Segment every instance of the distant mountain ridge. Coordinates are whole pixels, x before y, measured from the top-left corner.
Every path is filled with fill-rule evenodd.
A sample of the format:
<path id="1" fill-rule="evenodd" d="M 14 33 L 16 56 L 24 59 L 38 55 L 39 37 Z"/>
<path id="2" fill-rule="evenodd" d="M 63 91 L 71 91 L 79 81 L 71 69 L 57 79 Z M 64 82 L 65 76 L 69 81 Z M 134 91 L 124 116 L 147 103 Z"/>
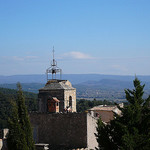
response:
<path id="1" fill-rule="evenodd" d="M 110 89 L 117 89 L 115 90 L 120 89 L 131 88 L 133 87 L 132 82 L 133 81 L 125 81 L 110 79 L 101 79 L 103 80 L 95 81 L 89 81 L 74 85 L 76 86 L 81 85 L 87 87 L 92 87 L 92 89 L 100 89 L 98 88 L 103 89 L 105 88 Z"/>
<path id="2" fill-rule="evenodd" d="M 103 79 L 99 81 L 89 81 L 78 84 L 75 84 L 74 86 L 77 90 L 77 97 L 84 98 L 95 98 L 102 99 L 113 100 L 117 99 L 121 100 L 125 100 L 125 94 L 124 89 L 133 89 L 133 81 L 125 81 L 109 79 Z M 150 96 L 150 82 L 146 82 L 146 81 L 141 83 L 142 85 L 145 84 L 145 89 L 144 87 L 145 94 L 144 92 L 144 97 L 148 97 L 149 94 Z"/>
<path id="3" fill-rule="evenodd" d="M 62 79 L 66 79 L 70 81 L 77 90 L 77 98 L 87 98 L 92 99 L 94 98 L 102 100 L 106 99 L 109 100 L 114 100 L 118 99 L 121 100 L 125 100 L 125 96 L 124 89 L 132 89 L 133 87 L 133 81 L 135 77 L 135 76 L 124 76 L 110 75 L 90 74 L 66 74 L 65 76 L 64 74 Z M 46 82 L 46 75 L 17 75 L 13 76 L 0 76 L 0 87 L 14 89 L 16 89 L 16 83 L 19 81 L 21 84 L 24 91 L 38 93 L 38 90 L 44 86 Z M 137 76 L 141 81 L 143 85 L 144 83 L 145 85 L 145 89 L 144 87 L 145 92 L 144 96 L 147 97 L 150 93 L 150 76 Z"/>
<path id="4" fill-rule="evenodd" d="M 77 91 L 77 98 L 81 98 L 90 99 L 96 98 L 102 100 L 106 99 L 107 100 L 114 100 L 118 99 L 121 100 L 125 100 L 125 94 L 124 89 L 133 89 L 133 81 L 125 81 L 110 79 L 101 79 L 103 80 L 95 81 L 88 81 L 77 84 L 73 84 L 73 87 L 75 87 Z M 37 93 L 40 88 L 44 87 L 45 84 L 43 83 L 21 83 L 23 90 L 25 91 Z M 146 98 L 149 94 L 150 96 L 150 82 L 146 82 L 142 82 L 143 85 L 145 83 L 145 87 L 144 89 L 145 93 L 144 95 Z M 16 83 L 12 83 L 14 84 L 0 84 L 0 87 L 14 89 L 16 89 Z"/>
<path id="5" fill-rule="evenodd" d="M 122 81 L 133 81 L 135 77 L 136 76 L 133 76 L 111 75 L 95 74 L 63 74 L 62 77 L 62 79 L 68 80 L 73 84 L 77 84 L 89 81 L 99 81 L 103 79 L 119 80 Z M 4 76 L 0 75 L 0 84 L 8 84 L 20 82 L 23 83 L 46 83 L 46 75 L 42 74 L 34 74 L 32 75 L 20 75 Z M 150 82 L 150 76 L 137 76 L 141 81 L 145 82 Z"/>

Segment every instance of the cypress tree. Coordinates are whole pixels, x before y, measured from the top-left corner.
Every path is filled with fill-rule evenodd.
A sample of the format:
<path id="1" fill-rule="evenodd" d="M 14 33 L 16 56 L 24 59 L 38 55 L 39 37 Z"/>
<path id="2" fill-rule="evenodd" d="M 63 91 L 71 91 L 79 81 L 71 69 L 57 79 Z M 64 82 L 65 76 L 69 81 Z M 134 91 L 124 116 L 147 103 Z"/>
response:
<path id="1" fill-rule="evenodd" d="M 108 126 L 106 126 L 102 121 L 100 117 L 97 121 L 97 129 L 96 127 L 97 131 L 97 134 L 94 135 L 96 135 L 98 144 L 98 148 L 95 149 L 98 150 L 100 149 L 103 150 L 108 150 L 115 149 L 113 143 L 112 143 L 110 138 L 109 137 L 109 130 Z"/>
<path id="2" fill-rule="evenodd" d="M 25 147 L 22 149 L 14 149 L 17 150 L 34 150 L 34 145 L 32 133 L 32 129 L 31 127 L 29 118 L 26 106 L 25 105 L 25 100 L 20 83 L 17 84 L 18 91 L 16 103 L 18 104 L 13 105 L 13 113 L 12 118 L 9 119 L 9 126 L 8 145 L 11 145 L 11 141 L 12 142 L 14 137 L 16 137 L 15 132 L 18 135 L 17 140 L 14 141 L 14 146 L 16 141 L 16 146 L 19 142 L 20 143 Z M 20 142 L 19 140 L 20 138 Z"/>
<path id="3" fill-rule="evenodd" d="M 108 150 L 107 144 L 111 146 L 110 150 L 111 149 L 118 150 L 118 149 L 125 150 L 127 149 L 132 150 L 149 150 L 150 148 L 150 109 L 149 105 L 150 101 L 150 97 L 144 100 L 142 97 L 143 97 L 144 92 L 143 90 L 145 85 L 141 85 L 141 83 L 136 77 L 133 82 L 134 86 L 134 90 L 128 90 L 130 89 L 125 90 L 126 98 L 129 104 L 123 108 L 118 107 L 122 112 L 121 116 L 115 114 L 115 116 L 114 120 L 110 121 L 110 123 L 106 125 L 103 124 L 105 123 L 97 123 L 98 127 L 97 128 L 97 133 L 96 135 L 99 145 L 98 149 L 101 149 Z M 108 139 L 106 144 L 104 140 L 106 139 L 104 138 Z M 107 132 L 107 134 L 103 133 Z M 105 138 L 101 137 L 104 136 Z"/>
<path id="4" fill-rule="evenodd" d="M 20 120 L 20 124 L 22 129 L 25 133 L 25 137 L 27 144 L 29 148 L 29 150 L 34 150 L 34 144 L 33 140 L 32 129 L 31 127 L 29 118 L 26 106 L 25 105 L 25 98 L 24 98 L 22 89 L 20 84 L 19 83 L 17 84 L 18 90 L 17 102 L 18 104 L 18 113 Z"/>
<path id="5" fill-rule="evenodd" d="M 8 119 L 9 131 L 8 137 L 7 139 L 8 149 L 11 150 L 11 149 L 14 150 L 29 150 L 27 146 L 27 144 L 25 138 L 25 134 L 21 128 L 20 124 L 19 123 L 18 109 L 16 104 L 15 102 L 11 102 L 12 106 L 12 112 L 13 116 L 12 114 L 11 118 Z"/>

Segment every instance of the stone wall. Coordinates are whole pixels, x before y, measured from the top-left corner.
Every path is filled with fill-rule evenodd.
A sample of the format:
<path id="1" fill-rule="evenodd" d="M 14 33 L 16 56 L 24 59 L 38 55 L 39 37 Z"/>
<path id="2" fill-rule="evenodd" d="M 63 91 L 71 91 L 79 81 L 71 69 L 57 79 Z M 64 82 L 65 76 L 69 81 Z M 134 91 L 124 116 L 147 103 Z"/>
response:
<path id="1" fill-rule="evenodd" d="M 60 103 L 59 107 L 60 105 L 59 110 L 62 111 L 63 111 L 64 107 L 64 90 L 42 90 L 44 91 L 40 90 L 39 93 L 38 98 L 39 96 L 39 112 L 47 112 L 48 111 L 47 108 L 47 100 L 49 96 L 56 97 L 59 101 L 60 99 Z"/>
<path id="2" fill-rule="evenodd" d="M 69 100 L 69 96 L 70 97 L 72 98 L 72 102 L 71 106 L 72 108 L 72 112 L 76 112 L 76 90 L 75 89 L 73 90 L 64 90 L 64 97 L 65 103 L 64 105 L 65 107 L 70 106 L 69 102 L 70 104 Z"/>
<path id="3" fill-rule="evenodd" d="M 93 113 L 98 113 L 99 114 L 99 118 L 100 116 L 102 120 L 103 121 L 107 123 L 111 121 L 109 120 L 113 120 L 114 116 L 114 115 L 113 111 L 104 111 L 100 110 L 102 111 L 96 111 Z"/>
<path id="4" fill-rule="evenodd" d="M 39 95 L 38 93 L 39 101 L 39 112 L 48 112 L 47 105 L 47 101 L 49 97 L 49 96 L 54 97 L 55 97 L 60 101 L 59 105 L 59 109 L 61 113 L 62 112 L 69 107 L 72 112 L 76 112 L 76 89 L 72 87 L 71 83 L 67 80 L 49 80 L 43 88 L 39 89 Z"/>
<path id="5" fill-rule="evenodd" d="M 34 131 L 34 137 L 38 143 L 44 143 L 48 144 L 53 148 L 59 149 L 63 147 L 68 148 L 85 148 L 88 146 L 87 127 L 87 114 L 85 113 L 79 113 L 57 114 L 37 113 L 32 113 L 31 115 L 30 113 L 31 124 L 33 125 Z M 88 126 L 92 125 L 91 121 L 90 121 Z M 91 132 L 93 130 L 92 128 Z"/>
<path id="6" fill-rule="evenodd" d="M 0 130 L 0 150 L 8 150 L 7 145 L 7 136 L 9 132 L 9 129 L 4 129 Z"/>
<path id="7" fill-rule="evenodd" d="M 74 89 L 70 89 L 72 90 L 42 90 L 44 91 L 40 90 L 39 92 L 39 96 L 38 94 L 39 100 L 39 112 L 47 112 L 47 100 L 49 96 L 55 97 L 60 101 L 59 106 L 60 113 L 61 112 L 63 112 L 64 108 L 67 108 L 65 107 L 69 106 L 69 98 L 71 95 L 72 99 L 72 111 L 75 112 L 76 112 L 76 90 Z"/>
<path id="8" fill-rule="evenodd" d="M 96 129 L 97 123 L 97 119 L 96 119 L 90 115 L 88 113 L 87 115 L 87 135 L 88 149 L 90 150 L 94 149 L 95 150 L 95 147 L 98 147 L 98 145 L 95 135 L 95 133 L 97 133 Z"/>
<path id="9" fill-rule="evenodd" d="M 3 143 L 2 139 L 0 139 L 0 150 L 2 149 Z"/>

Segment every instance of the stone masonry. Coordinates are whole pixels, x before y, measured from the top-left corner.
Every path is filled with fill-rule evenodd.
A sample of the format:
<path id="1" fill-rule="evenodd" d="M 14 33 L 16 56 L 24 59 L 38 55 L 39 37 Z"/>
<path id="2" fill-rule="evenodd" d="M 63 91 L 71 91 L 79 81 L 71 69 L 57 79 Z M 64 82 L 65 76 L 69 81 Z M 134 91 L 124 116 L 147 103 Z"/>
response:
<path id="1" fill-rule="evenodd" d="M 48 96 L 55 97 L 60 101 L 59 106 L 60 113 L 61 112 L 63 112 L 65 108 L 70 107 L 72 111 L 72 112 L 76 112 L 76 89 L 72 87 L 71 83 L 67 80 L 49 80 L 43 88 L 39 89 L 39 95 L 38 93 L 39 101 L 39 112 L 48 112 L 47 104 Z"/>
<path id="2" fill-rule="evenodd" d="M 65 149 L 73 149 L 82 148 L 93 149 L 97 146 L 97 142 L 94 133 L 96 133 L 96 119 L 88 114 L 86 113 L 66 113 L 60 114 L 62 113 L 57 114 L 39 113 L 33 113 L 31 114 L 30 115 L 30 119 L 33 126 L 34 132 L 34 140 L 38 143 L 45 143 L 49 144 L 51 150 L 52 149 L 60 149 L 58 150 Z"/>

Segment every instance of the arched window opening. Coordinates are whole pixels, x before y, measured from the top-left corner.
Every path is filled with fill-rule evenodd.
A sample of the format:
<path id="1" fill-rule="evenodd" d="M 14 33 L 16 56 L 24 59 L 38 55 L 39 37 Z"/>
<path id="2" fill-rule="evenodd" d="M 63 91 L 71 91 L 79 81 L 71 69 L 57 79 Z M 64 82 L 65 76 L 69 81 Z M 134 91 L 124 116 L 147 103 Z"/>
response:
<path id="1" fill-rule="evenodd" d="M 73 107 L 72 106 L 72 96 L 69 96 L 69 106 Z"/>

